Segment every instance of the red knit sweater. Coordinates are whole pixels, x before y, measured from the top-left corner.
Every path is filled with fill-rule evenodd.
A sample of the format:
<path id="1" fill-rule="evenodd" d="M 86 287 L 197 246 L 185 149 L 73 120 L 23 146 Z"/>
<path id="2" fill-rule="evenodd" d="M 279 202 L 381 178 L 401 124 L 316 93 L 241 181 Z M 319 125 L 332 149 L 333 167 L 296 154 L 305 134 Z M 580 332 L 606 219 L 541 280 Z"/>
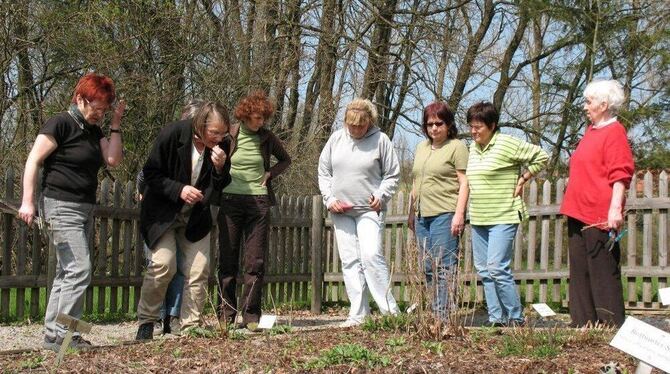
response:
<path id="1" fill-rule="evenodd" d="M 625 128 L 617 121 L 609 125 L 598 129 L 589 126 L 570 159 L 569 166 L 569 178 L 567 188 L 560 211 L 561 214 L 574 218 L 588 225 L 607 221 L 609 208 L 611 201 L 613 186 L 614 182 L 622 182 L 628 189 L 634 170 L 634 164 L 631 149 L 628 142 Z"/>

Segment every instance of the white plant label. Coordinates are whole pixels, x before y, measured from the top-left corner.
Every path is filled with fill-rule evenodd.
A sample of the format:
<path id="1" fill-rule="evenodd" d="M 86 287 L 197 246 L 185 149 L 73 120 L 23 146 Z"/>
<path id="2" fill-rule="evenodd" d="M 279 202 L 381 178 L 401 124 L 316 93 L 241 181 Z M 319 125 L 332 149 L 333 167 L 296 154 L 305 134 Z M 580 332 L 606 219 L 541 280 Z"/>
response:
<path id="1" fill-rule="evenodd" d="M 258 327 L 258 328 L 265 329 L 271 329 L 274 325 L 277 319 L 277 315 L 262 315 L 259 322 Z"/>
<path id="2" fill-rule="evenodd" d="M 532 306 L 538 314 L 542 317 L 547 317 L 554 316 L 557 314 L 545 303 L 539 303 L 537 304 L 532 304 Z"/>
<path id="3" fill-rule="evenodd" d="M 629 316 L 610 343 L 610 345 L 648 364 L 666 372 L 670 372 L 670 334 L 635 318 Z"/>
<path id="4" fill-rule="evenodd" d="M 670 305 L 670 287 L 666 287 L 658 290 L 659 294 L 659 298 L 662 304 L 665 305 Z"/>
<path id="5" fill-rule="evenodd" d="M 406 312 L 407 314 L 411 314 L 417 307 L 417 303 L 415 303 L 413 304 L 407 308 Z"/>

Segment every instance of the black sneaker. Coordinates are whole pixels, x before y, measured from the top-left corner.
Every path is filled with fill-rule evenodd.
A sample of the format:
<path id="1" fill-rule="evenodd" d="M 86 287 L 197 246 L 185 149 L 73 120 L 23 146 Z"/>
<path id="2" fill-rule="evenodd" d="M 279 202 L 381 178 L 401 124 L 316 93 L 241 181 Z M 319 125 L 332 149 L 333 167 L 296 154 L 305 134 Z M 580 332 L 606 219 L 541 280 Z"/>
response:
<path id="1" fill-rule="evenodd" d="M 147 323 L 141 324 L 138 329 L 135 340 L 152 340 L 153 338 L 153 334 L 154 324 L 153 322 L 149 322 Z"/>

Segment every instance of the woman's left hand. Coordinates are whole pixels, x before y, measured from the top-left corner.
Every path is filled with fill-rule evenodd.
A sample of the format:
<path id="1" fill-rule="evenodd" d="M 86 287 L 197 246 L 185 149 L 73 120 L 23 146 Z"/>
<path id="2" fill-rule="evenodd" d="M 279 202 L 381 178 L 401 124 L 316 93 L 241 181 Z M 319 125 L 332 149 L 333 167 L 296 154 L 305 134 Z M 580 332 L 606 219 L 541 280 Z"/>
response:
<path id="1" fill-rule="evenodd" d="M 261 186 L 265 186 L 267 185 L 267 181 L 270 179 L 271 175 L 271 173 L 269 172 L 265 172 L 264 177 L 261 183 Z"/>
<path id="2" fill-rule="evenodd" d="M 524 183 L 527 181 L 522 177 L 519 177 L 518 181 L 515 187 L 514 196 L 515 198 L 520 196 L 523 190 Z"/>
<path id="3" fill-rule="evenodd" d="M 610 208 L 608 214 L 607 228 L 619 231 L 619 230 L 623 224 L 623 216 L 621 210 L 622 209 L 614 209 Z"/>
<path id="4" fill-rule="evenodd" d="M 111 125 L 111 128 L 118 129 L 120 128 L 121 124 L 121 119 L 123 116 L 126 106 L 126 101 L 122 99 L 121 99 L 114 109 Z"/>
<path id="5" fill-rule="evenodd" d="M 465 223 L 464 214 L 462 213 L 455 213 L 452 219 L 451 226 L 451 232 L 452 236 L 457 236 L 461 234 L 464 230 Z"/>
<path id="6" fill-rule="evenodd" d="M 216 170 L 220 172 L 223 168 L 227 158 L 227 156 L 224 150 L 222 149 L 217 145 L 212 148 L 211 153 L 211 160 L 216 169 Z"/>
<path id="7" fill-rule="evenodd" d="M 381 211 L 381 200 L 376 197 L 373 195 L 371 195 L 368 201 L 369 205 L 371 209 L 377 212 Z"/>

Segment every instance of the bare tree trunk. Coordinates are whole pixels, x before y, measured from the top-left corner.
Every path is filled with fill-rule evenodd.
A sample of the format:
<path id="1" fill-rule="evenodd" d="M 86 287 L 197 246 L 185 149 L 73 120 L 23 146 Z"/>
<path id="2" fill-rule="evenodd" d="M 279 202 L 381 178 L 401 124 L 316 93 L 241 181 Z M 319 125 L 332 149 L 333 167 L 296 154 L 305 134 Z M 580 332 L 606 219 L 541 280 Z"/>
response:
<path id="1" fill-rule="evenodd" d="M 500 112 L 505 94 L 511 82 L 509 71 L 513 56 L 514 56 L 522 40 L 529 21 L 528 15 L 523 4 L 518 10 L 519 12 L 519 18 L 517 27 L 513 36 L 502 58 L 500 65 L 500 77 L 498 85 L 493 97 L 493 106 Z"/>
<path id="2" fill-rule="evenodd" d="M 397 4 L 397 0 L 379 0 L 378 11 L 379 13 L 375 20 L 374 30 L 371 39 L 368 57 L 364 77 L 363 87 L 361 97 L 373 99 L 376 95 L 379 84 L 386 80 L 388 70 L 387 66 L 391 33 L 394 25 L 394 17 Z"/>
<path id="3" fill-rule="evenodd" d="M 539 144 L 539 136 L 533 134 L 541 132 L 541 122 L 540 118 L 541 108 L 541 76 L 539 59 L 531 63 L 532 81 L 531 85 L 532 99 L 532 112 L 533 118 L 532 123 L 532 127 L 535 131 L 535 133 L 531 134 L 531 141 L 535 144 Z M 533 31 L 533 44 L 532 53 L 534 57 L 538 56 L 541 52 L 543 48 L 543 37 L 541 27 L 541 18 L 537 18 L 532 21 Z"/>
<path id="4" fill-rule="evenodd" d="M 495 7 L 492 0 L 484 0 L 484 5 L 481 17 L 481 22 L 477 30 L 473 36 L 469 38 L 469 42 L 464 56 L 463 61 L 458 70 L 451 96 L 449 98 L 448 103 L 451 108 L 457 108 L 462 98 L 465 86 L 470 76 L 477 54 L 479 47 L 491 24 L 495 11 Z M 469 19 L 466 9 L 462 13 L 465 19 Z"/>

